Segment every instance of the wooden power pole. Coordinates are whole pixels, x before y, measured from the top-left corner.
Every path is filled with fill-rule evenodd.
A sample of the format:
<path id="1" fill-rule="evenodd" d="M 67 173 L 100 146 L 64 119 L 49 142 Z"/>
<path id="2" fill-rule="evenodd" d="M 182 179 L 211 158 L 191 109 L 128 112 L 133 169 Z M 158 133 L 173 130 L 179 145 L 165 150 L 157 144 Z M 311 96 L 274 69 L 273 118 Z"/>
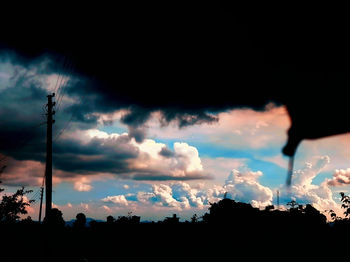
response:
<path id="1" fill-rule="evenodd" d="M 42 207 L 43 197 L 44 189 L 42 186 L 40 189 L 40 200 L 39 215 L 39 223 L 41 223 L 42 211 Z"/>
<path id="2" fill-rule="evenodd" d="M 46 152 L 46 158 L 45 179 L 45 189 L 46 203 L 45 216 L 47 219 L 52 207 L 52 126 L 54 122 L 53 117 L 54 113 L 56 112 L 52 109 L 55 105 L 56 104 L 52 100 L 55 95 L 54 93 L 51 95 L 47 96 L 48 100 L 47 107 L 47 131 Z"/>

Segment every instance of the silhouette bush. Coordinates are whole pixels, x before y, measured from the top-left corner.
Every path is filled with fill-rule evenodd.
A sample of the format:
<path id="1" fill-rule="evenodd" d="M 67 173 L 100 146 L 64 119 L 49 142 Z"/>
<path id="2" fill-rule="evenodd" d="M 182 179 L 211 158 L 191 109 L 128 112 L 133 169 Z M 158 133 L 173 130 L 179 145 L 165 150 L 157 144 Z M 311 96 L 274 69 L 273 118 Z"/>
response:
<path id="1" fill-rule="evenodd" d="M 28 213 L 26 209 L 29 205 L 35 201 L 33 200 L 26 201 L 24 197 L 25 197 L 25 195 L 32 192 L 32 190 L 25 190 L 24 186 L 22 188 L 17 190 L 14 194 L 10 195 L 4 195 L 0 203 L 0 222 L 5 223 L 13 223 L 18 221 L 20 217 L 20 215 L 23 215 Z M 4 191 L 4 189 L 0 188 L 0 192 Z"/>
<path id="2" fill-rule="evenodd" d="M 81 213 L 78 213 L 76 216 L 76 220 L 74 222 L 73 226 L 76 228 L 85 228 L 86 224 L 86 218 L 85 214 Z"/>
<path id="3" fill-rule="evenodd" d="M 65 221 L 64 221 L 62 212 L 58 209 L 56 208 L 52 208 L 48 215 L 48 216 L 45 217 L 43 222 L 45 223 L 43 224 L 53 227 L 58 227 L 56 228 L 64 227 L 65 225 Z"/>

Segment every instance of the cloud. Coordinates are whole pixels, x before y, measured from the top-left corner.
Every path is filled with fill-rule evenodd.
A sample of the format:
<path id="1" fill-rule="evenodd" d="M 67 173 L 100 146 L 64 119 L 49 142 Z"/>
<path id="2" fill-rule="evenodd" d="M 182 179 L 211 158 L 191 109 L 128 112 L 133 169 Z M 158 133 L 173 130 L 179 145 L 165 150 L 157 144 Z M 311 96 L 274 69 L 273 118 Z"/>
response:
<path id="1" fill-rule="evenodd" d="M 286 107 L 277 105 L 270 103 L 263 110 L 258 111 L 247 108 L 239 108 L 222 112 L 217 114 L 218 121 L 209 123 L 204 123 L 200 126 L 188 126 L 179 130 L 176 124 L 172 124 L 164 126 L 159 126 L 158 119 L 162 116 L 158 113 L 154 113 L 146 124 L 148 128 L 147 131 L 150 137 L 155 137 L 161 139 L 180 139 L 187 140 L 194 139 L 206 143 L 210 143 L 224 148 L 257 149 L 277 146 L 282 147 L 287 137 L 286 130 L 291 125 Z"/>
<path id="2" fill-rule="evenodd" d="M 36 26 L 32 14 L 25 27 L 16 28 L 16 36 L 3 36 L 0 45 L 0 53 L 14 63 L 23 65 L 36 64 L 37 60 L 44 57 L 52 61 L 47 68 L 52 71 L 56 55 L 70 57 L 79 77 L 94 76 L 94 80 L 86 81 L 84 88 L 72 88 L 77 96 L 90 95 L 84 111 L 77 113 L 83 120 L 86 113 L 109 112 L 119 109 L 130 109 L 129 117 L 124 121 L 130 125 L 145 122 L 150 112 L 163 111 L 165 121 L 178 120 L 180 126 L 217 120 L 216 114 L 233 108 L 246 107 L 262 108 L 270 101 L 287 104 L 294 123 L 299 123 L 292 129 L 292 146 L 300 138 L 315 138 L 349 131 L 348 123 L 338 119 L 346 119 L 347 99 L 341 91 L 349 82 L 345 57 L 349 56 L 342 32 L 347 28 L 340 19 L 345 16 L 329 14 L 327 27 L 319 12 L 308 12 L 287 8 L 282 13 L 273 13 L 271 7 L 267 5 L 246 8 L 236 4 L 230 8 L 204 1 L 200 4 L 172 4 L 170 9 L 163 5 L 149 5 L 139 8 L 123 8 L 124 12 L 118 16 L 124 23 L 109 20 L 114 15 L 105 15 L 97 21 L 90 21 L 89 12 L 77 12 L 73 9 L 66 15 L 64 23 L 51 13 L 45 20 L 53 28 L 63 29 L 72 41 L 43 36 L 40 31 L 27 30 Z M 76 35 L 77 20 L 86 27 L 80 28 L 81 34 Z M 315 100 L 314 95 L 321 88 L 333 92 L 321 92 Z M 118 31 L 118 39 L 110 34 L 111 29 Z M 295 149 L 291 146 L 285 153 L 292 154 Z M 56 66 L 61 73 L 65 66 Z M 291 22 L 297 13 L 298 21 Z M 308 34 L 312 26 L 314 34 Z M 180 13 L 182 20 L 176 20 Z M 316 26 L 312 21 L 320 21 Z"/>
<path id="3" fill-rule="evenodd" d="M 214 185 L 198 187 L 197 185 L 181 181 L 177 182 L 171 182 L 166 184 L 162 183 L 153 184 L 150 191 L 144 191 L 138 192 L 136 198 L 129 202 L 132 205 L 138 205 L 151 206 L 159 208 L 173 209 L 180 211 L 193 209 L 194 210 L 204 210 L 208 208 L 211 203 L 218 201 L 224 197 L 225 192 L 227 192 L 228 196 L 238 201 L 247 202 L 251 203 L 255 206 L 265 206 L 272 203 L 272 191 L 268 188 L 261 185 L 257 182 L 258 177 L 262 175 L 261 171 L 253 172 L 240 173 L 236 170 L 233 170 L 224 185 Z"/>
<path id="4" fill-rule="evenodd" d="M 4 185 L 11 186 L 41 186 L 45 171 L 45 166 L 42 162 L 28 160 L 20 161 L 9 158 L 7 162 L 8 162 L 7 166 L 1 175 L 1 179 Z"/>
<path id="5" fill-rule="evenodd" d="M 224 188 L 228 194 L 228 196 L 235 200 L 242 202 L 247 202 L 257 207 L 270 205 L 272 202 L 273 194 L 271 189 L 262 185 L 258 182 L 258 178 L 264 174 L 260 171 L 255 172 L 248 170 L 241 172 L 235 169 L 233 169 L 230 174 L 225 183 Z"/>
<path id="6" fill-rule="evenodd" d="M 174 152 L 165 158 L 161 152 L 164 152 L 165 144 L 149 139 L 145 139 L 141 143 L 130 137 L 127 133 L 119 134 L 115 133 L 109 134 L 96 129 L 90 129 L 86 130 L 79 130 L 65 133 L 60 142 L 54 147 L 53 156 L 54 177 L 57 183 L 64 180 L 73 182 L 75 190 L 82 191 L 89 191 L 93 188 L 90 183 L 92 179 L 96 180 L 95 176 L 113 176 L 117 178 L 140 180 L 178 180 L 209 179 L 210 175 L 203 168 L 199 154 L 196 148 L 186 143 L 175 142 L 171 152 Z M 14 159 L 9 168 L 6 168 L 4 174 L 4 183 L 16 185 L 38 185 L 44 173 L 44 164 L 38 161 L 28 160 L 20 161 Z"/>
<path id="7" fill-rule="evenodd" d="M 217 196 L 218 192 L 213 190 L 209 191 L 209 193 L 194 188 L 187 183 L 183 182 L 173 182 L 169 184 L 156 184 L 152 185 L 152 190 L 149 192 L 138 192 L 137 197 L 137 201 L 145 205 L 154 205 L 158 207 L 180 210 L 198 209 L 199 210 L 209 207 L 209 197 Z"/>
<path id="8" fill-rule="evenodd" d="M 115 196 L 107 196 L 107 197 L 102 199 L 103 202 L 110 203 L 108 202 L 115 204 L 119 206 L 128 206 L 128 202 L 125 197 L 124 195 L 117 195 Z"/>
<path id="9" fill-rule="evenodd" d="M 81 192 L 86 192 L 91 191 L 93 187 L 89 184 L 90 182 L 90 180 L 85 177 L 83 177 L 77 181 L 74 182 L 74 189 Z"/>
<path id="10" fill-rule="evenodd" d="M 130 113 L 122 120 L 129 125 L 142 124 L 151 112 L 162 110 L 164 114 L 164 121 L 176 120 L 182 126 L 198 123 L 216 121 L 215 112 L 232 107 L 247 105 L 262 107 L 268 100 L 265 90 L 256 89 L 258 99 L 250 99 L 250 88 L 268 76 L 263 73 L 265 66 L 257 68 L 253 61 L 263 65 L 259 50 L 245 42 L 252 37 L 241 31 L 236 31 L 235 36 L 226 32 L 231 31 L 231 26 L 221 13 L 220 5 L 203 3 L 199 6 L 195 4 L 176 5 L 161 11 L 158 5 L 152 6 L 146 5 L 140 10 L 125 8 L 126 13 L 120 14 L 120 19 L 131 22 L 124 25 L 98 21 L 101 25 L 99 30 L 94 30 L 95 26 L 86 26 L 90 29 L 85 34 L 93 37 L 85 38 L 83 33 L 79 38 L 70 29 L 75 22 L 75 18 L 67 24 L 59 24 L 73 40 L 69 45 L 69 57 L 75 68 L 76 74 L 83 78 L 93 75 L 94 79 L 83 88 L 75 88 L 71 93 L 82 95 L 88 93 L 93 94 L 95 102 L 86 107 L 86 113 L 109 111 L 121 108 L 130 108 Z M 0 42 L 0 54 L 11 59 L 11 62 L 25 66 L 37 63 L 37 60 L 45 58 L 52 62 L 47 65 L 47 71 L 63 72 L 66 68 L 61 61 L 64 55 L 68 56 L 62 46 L 67 46 L 67 43 L 58 39 L 44 38 L 39 34 L 29 43 L 24 39 L 11 42 L 4 40 Z M 110 27 L 114 29 L 120 26 L 118 42 L 109 34 L 110 30 L 105 31 L 100 29 Z M 225 95 L 228 86 L 236 92 L 235 96 Z M 158 96 L 166 90 L 171 92 L 172 96 Z M 180 12 L 182 19 L 175 24 L 173 22 Z M 207 87 L 216 88 L 215 92 L 205 92 Z M 86 17 L 80 18 L 88 25 L 91 21 Z M 13 43 L 26 43 L 24 47 Z M 256 77 L 250 77 L 253 71 Z M 67 15 L 65 23 L 70 20 Z M 48 17 L 47 21 L 55 22 Z M 115 84 L 121 87 L 115 89 Z M 208 11 L 211 15 L 204 15 Z M 238 53 L 232 50 L 241 50 Z M 90 54 L 88 60 L 86 53 Z M 198 21 L 203 21 L 199 26 Z M 198 8 L 205 10 L 200 12 Z M 140 39 L 144 40 L 141 45 Z"/>
<path id="11" fill-rule="evenodd" d="M 349 185 L 350 183 L 350 168 L 346 169 L 337 169 L 334 171 L 333 178 L 328 180 L 327 183 L 328 185 L 333 186 L 340 186 Z"/>
<path id="12" fill-rule="evenodd" d="M 324 156 L 313 157 L 310 162 L 306 162 L 304 167 L 293 172 L 293 183 L 290 190 L 283 188 L 281 190 L 281 200 L 286 203 L 290 201 L 293 196 L 298 203 L 305 204 L 309 203 L 321 211 L 332 209 L 336 211 L 340 209 L 336 202 L 334 201 L 333 196 L 332 190 L 328 187 L 328 179 L 326 179 L 319 185 L 313 184 L 313 181 L 319 173 L 323 171 L 330 162 L 330 159 L 328 155 Z"/>

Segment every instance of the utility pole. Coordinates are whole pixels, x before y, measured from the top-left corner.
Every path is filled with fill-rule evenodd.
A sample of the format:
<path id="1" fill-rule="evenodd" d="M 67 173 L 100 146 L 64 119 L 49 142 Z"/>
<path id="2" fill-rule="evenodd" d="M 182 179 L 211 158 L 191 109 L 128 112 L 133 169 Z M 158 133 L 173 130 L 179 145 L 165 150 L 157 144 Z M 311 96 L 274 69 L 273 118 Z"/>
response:
<path id="1" fill-rule="evenodd" d="M 46 204 L 45 215 L 48 219 L 48 216 L 51 210 L 52 206 L 52 124 L 54 123 L 53 116 L 56 113 L 53 109 L 54 105 L 55 107 L 55 102 L 52 102 L 52 98 L 56 95 L 53 92 L 52 95 L 47 96 L 48 100 L 47 107 L 47 131 L 46 152 L 46 159 L 45 178 Z"/>
<path id="2" fill-rule="evenodd" d="M 40 202 L 39 217 L 39 223 L 41 223 L 42 211 L 42 206 L 43 198 L 44 188 L 42 185 L 40 195 Z"/>
<path id="3" fill-rule="evenodd" d="M 277 207 L 279 210 L 279 204 L 280 206 L 279 199 L 279 195 L 280 193 L 278 189 L 277 192 Z"/>

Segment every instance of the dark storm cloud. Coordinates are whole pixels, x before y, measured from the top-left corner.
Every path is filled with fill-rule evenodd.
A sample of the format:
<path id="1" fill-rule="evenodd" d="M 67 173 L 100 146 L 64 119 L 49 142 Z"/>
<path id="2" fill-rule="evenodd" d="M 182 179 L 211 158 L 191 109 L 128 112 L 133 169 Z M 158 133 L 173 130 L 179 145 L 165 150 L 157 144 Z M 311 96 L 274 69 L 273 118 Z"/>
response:
<path id="1" fill-rule="evenodd" d="M 78 173 L 80 172 L 85 173 L 108 172 L 112 173 L 127 172 L 128 168 L 128 160 L 135 159 L 139 156 L 139 149 L 130 144 L 130 140 L 128 136 L 120 136 L 115 139 L 102 139 L 94 138 L 86 143 L 75 139 L 63 140 L 54 147 L 54 167 L 61 170 L 74 173 Z"/>
<path id="2" fill-rule="evenodd" d="M 15 70 L 9 79 L 8 87 L 1 87 L 0 92 L 0 105 L 1 103 L 0 114 L 1 127 L 0 130 L 0 138 L 1 152 L 7 155 L 8 154 L 15 156 L 19 159 L 31 159 L 24 156 L 25 154 L 33 154 L 33 157 L 39 159 L 43 157 L 41 144 L 45 141 L 45 126 L 41 124 L 45 121 L 43 115 L 44 114 L 43 107 L 45 102 L 46 92 L 42 87 L 42 83 L 35 77 L 29 74 L 28 71 Z M 34 147 L 35 146 L 37 150 L 33 153 L 28 148 Z"/>
<path id="3" fill-rule="evenodd" d="M 252 98 L 247 89 L 257 84 L 257 79 L 265 76 L 263 71 L 253 77 L 249 77 L 258 63 L 263 63 L 257 58 L 256 51 L 247 41 L 248 34 L 238 28 L 235 36 L 229 29 L 229 20 L 219 12 L 217 5 L 202 5 L 195 4 L 164 6 L 164 11 L 157 5 L 131 9 L 126 6 L 92 20 L 88 12 L 79 12 L 81 24 L 75 24 L 76 20 L 67 13 L 65 20 L 59 19 L 61 29 L 66 35 L 62 38 L 49 35 L 41 38 L 39 32 L 34 31 L 30 42 L 26 41 L 26 34 L 18 34 L 16 38 L 8 38 L 3 41 L 3 49 L 15 52 L 14 62 L 22 62 L 19 57 L 28 60 L 49 54 L 52 57 L 66 55 L 73 64 L 77 75 L 94 79 L 88 86 L 74 91 L 78 95 L 83 97 L 88 93 L 95 96 L 95 103 L 85 106 L 88 111 L 100 111 L 104 112 L 121 108 L 129 108 L 132 112 L 122 120 L 129 125 L 139 125 L 146 121 L 151 111 L 164 110 L 164 121 L 178 120 L 180 126 L 216 120 L 209 113 L 221 111 L 233 106 L 252 106 L 260 109 L 271 99 L 258 90 L 258 99 Z M 55 20 L 53 16 L 46 21 L 55 30 Z M 57 70 L 64 70 L 61 65 Z M 102 11 L 95 8 L 94 12 Z M 50 71 L 55 68 L 50 66 Z"/>
<path id="4" fill-rule="evenodd" d="M 164 180 L 182 180 L 205 179 L 211 179 L 210 175 L 201 170 L 187 171 L 188 167 L 192 162 L 191 156 L 186 154 L 178 155 L 173 152 L 169 154 L 172 150 L 163 148 L 159 153 L 171 161 L 178 164 L 174 167 L 161 163 L 165 160 L 155 158 L 146 152 L 141 150 L 135 145 L 126 133 L 117 137 L 101 138 L 94 137 L 90 140 L 85 141 L 81 141 L 74 139 L 63 140 L 62 143 L 57 145 L 54 151 L 54 167 L 59 170 L 66 171 L 65 178 L 78 176 L 82 174 L 87 175 L 94 175 L 98 173 L 106 173 L 113 174 L 117 177 L 138 180 L 148 180 L 153 181 Z M 176 174 L 181 170 L 181 175 Z"/>
<path id="5" fill-rule="evenodd" d="M 250 107 L 261 110 L 270 101 L 286 104 L 292 119 L 293 125 L 289 133 L 289 142 L 284 152 L 289 155 L 294 154 L 296 145 L 304 138 L 315 138 L 350 131 L 350 126 L 339 119 L 347 117 L 347 98 L 342 93 L 342 88 L 349 85 L 349 41 L 346 34 L 349 25 L 347 8 L 337 8 L 335 13 L 331 6 L 312 5 L 293 6 L 288 3 L 281 3 L 277 6 L 263 2 L 254 5 L 237 2 L 221 1 L 217 3 L 202 1 L 198 3 L 181 3 L 125 4 L 112 8 L 96 5 L 76 8 L 72 6 L 56 12 L 41 12 L 37 15 L 31 12 L 25 23 L 14 24 L 11 28 L 3 28 L 0 52 L 11 57 L 12 61 L 28 65 L 41 57 L 46 57 L 60 61 L 65 54 L 74 65 L 76 75 L 83 78 L 91 78 L 85 87 L 73 90 L 79 96 L 88 95 L 86 105 L 75 113 L 82 122 L 96 119 L 85 118 L 88 112 L 109 112 L 122 108 L 131 109 L 130 114 L 124 117 L 123 121 L 132 127 L 145 123 L 151 112 L 161 110 L 164 115 L 164 123 L 175 120 L 182 126 L 216 120 L 215 113 L 237 107 Z M 48 70 L 64 71 L 64 65 L 55 69 L 55 62 L 48 65 Z M 44 32 L 42 27 L 43 21 L 50 28 Z"/>

